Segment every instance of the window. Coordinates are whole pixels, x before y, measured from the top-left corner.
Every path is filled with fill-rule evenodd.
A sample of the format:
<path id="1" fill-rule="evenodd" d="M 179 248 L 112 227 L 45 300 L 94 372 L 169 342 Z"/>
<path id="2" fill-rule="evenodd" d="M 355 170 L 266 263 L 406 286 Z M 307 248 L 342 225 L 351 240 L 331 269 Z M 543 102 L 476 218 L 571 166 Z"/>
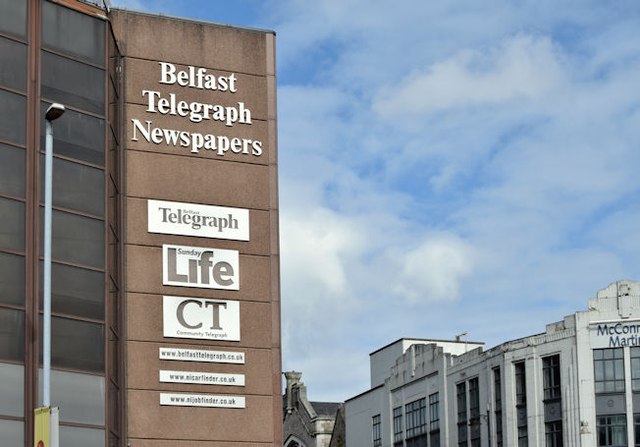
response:
<path id="1" fill-rule="evenodd" d="M 41 51 L 41 93 L 43 98 L 55 102 L 59 102 L 63 104 L 90 112 L 102 115 L 104 114 L 105 100 L 104 88 L 105 78 L 105 70 L 81 63 L 46 51 Z"/>
<path id="2" fill-rule="evenodd" d="M 527 417 L 526 398 L 526 365 L 524 361 L 522 361 L 514 364 L 516 395 L 516 411 L 517 423 L 518 447 L 527 447 L 528 445 Z"/>
<path id="3" fill-rule="evenodd" d="M 0 53 L 2 56 L 0 59 L 0 84 L 8 87 L 22 91 L 26 91 L 27 65 L 27 46 L 22 43 L 0 37 Z"/>
<path id="4" fill-rule="evenodd" d="M 457 407 L 458 440 L 458 446 L 463 447 L 467 447 L 467 409 L 466 386 L 466 382 L 463 382 L 456 385 Z"/>
<path id="5" fill-rule="evenodd" d="M 636 347 L 630 347 L 631 365 L 631 375 L 632 391 L 636 392 L 640 392 L 640 348 Z"/>
<path id="6" fill-rule="evenodd" d="M 397 407 L 393 409 L 393 416 L 394 438 L 394 444 L 402 445 L 403 437 L 403 420 L 402 407 Z"/>
<path id="7" fill-rule="evenodd" d="M 549 400 L 560 399 L 561 395 L 560 366 L 560 355 L 553 355 L 542 359 L 543 363 L 543 378 L 544 400 Z"/>
<path id="8" fill-rule="evenodd" d="M 495 427 L 496 446 L 501 447 L 503 444 L 502 417 L 502 401 L 501 397 L 502 393 L 501 386 L 501 372 L 499 367 L 493 368 L 494 394 L 494 405 Z"/>
<path id="9" fill-rule="evenodd" d="M 52 186 L 55 193 L 52 198 L 54 206 L 78 211 L 100 217 L 104 217 L 104 170 L 54 157 L 52 168 Z M 45 158 L 43 153 L 41 157 L 41 197 L 44 197 L 44 178 Z"/>
<path id="10" fill-rule="evenodd" d="M 518 436 L 518 447 L 527 447 L 528 445 L 528 434 L 526 425 L 524 426 L 518 426 L 517 430 Z"/>
<path id="11" fill-rule="evenodd" d="M 0 0 L 0 32 L 5 32 L 17 36 L 22 37 L 26 35 L 26 29 L 27 25 L 26 21 L 27 13 L 27 0 Z"/>
<path id="12" fill-rule="evenodd" d="M 60 8 L 53 4 L 45 2 L 42 9 L 43 19 L 42 35 L 43 46 L 54 50 L 89 62 L 104 67 L 105 46 L 104 29 L 101 22 L 89 16 L 67 8 Z M 77 38 L 82 35 L 82 39 Z"/>
<path id="13" fill-rule="evenodd" d="M 608 349 L 597 349 L 593 350 L 594 361 L 595 393 L 613 393 L 624 392 L 625 389 L 624 380 L 625 382 L 624 371 L 623 348 L 612 348 Z"/>
<path id="14" fill-rule="evenodd" d="M 626 424 L 626 417 L 623 413 L 622 415 L 598 416 L 597 421 L 598 447 L 627 447 Z"/>
<path id="15" fill-rule="evenodd" d="M 475 447 L 480 445 L 481 432 L 480 413 L 479 388 L 479 381 L 478 377 L 468 380 L 469 404 L 469 421 L 471 442 L 471 446 Z"/>
<path id="16" fill-rule="evenodd" d="M 25 274 L 24 257 L 22 256 L 0 252 L 0 270 L 3 274 L 0 277 L 0 304 L 5 304 L 16 305 L 22 307 L 24 306 L 24 296 Z"/>
<path id="17" fill-rule="evenodd" d="M 99 166 L 104 166 L 104 138 L 105 120 L 69 109 L 56 121 L 53 149 L 55 155 L 61 155 Z M 45 147 L 45 130 L 44 119 L 41 119 L 41 133 L 40 147 L 43 151 Z M 41 106 L 41 117 L 43 118 L 50 103 L 42 101 Z"/>
<path id="18" fill-rule="evenodd" d="M 406 435 L 407 439 L 418 436 L 427 432 L 426 409 L 426 399 L 423 398 L 410 403 L 405 406 L 406 422 Z"/>
<path id="19" fill-rule="evenodd" d="M 7 117 L 12 117 L 12 119 L 0 119 L 0 140 L 4 140 L 21 145 L 25 145 L 26 127 L 26 97 L 0 89 L 0 116 Z"/>
<path id="20" fill-rule="evenodd" d="M 24 202 L 20 201 L 2 198 L 0 196 L 0 216 L 3 216 L 0 220 L 0 248 L 4 248 L 21 251 L 24 251 L 25 237 L 25 219 L 24 215 L 25 211 L 25 206 Z"/>
<path id="21" fill-rule="evenodd" d="M 635 414 L 634 417 L 634 447 L 640 447 L 640 414 Z"/>
<path id="22" fill-rule="evenodd" d="M 24 198 L 25 192 L 25 161 L 26 153 L 24 149 L 16 148 L 8 145 L 0 144 L 0 194 L 5 194 L 17 197 Z"/>
<path id="23" fill-rule="evenodd" d="M 526 405 L 526 383 L 525 362 L 519 362 L 514 364 L 515 374 L 516 396 L 516 405 L 521 406 Z"/>
<path id="24" fill-rule="evenodd" d="M 546 422 L 545 425 L 545 443 L 546 447 L 563 447 L 562 432 L 562 421 Z"/>
<path id="25" fill-rule="evenodd" d="M 429 426 L 430 434 L 429 439 L 431 447 L 439 447 L 440 443 L 440 439 L 439 412 L 439 393 L 434 393 L 429 396 L 429 414 L 430 422 Z"/>
<path id="26" fill-rule="evenodd" d="M 8 360 L 21 363 L 24 359 L 24 313 L 23 311 L 0 307 L 0 361 Z"/>
<path id="27" fill-rule="evenodd" d="M 379 447 L 382 445 L 381 438 L 381 418 L 379 414 L 372 417 L 372 431 L 373 447 Z"/>

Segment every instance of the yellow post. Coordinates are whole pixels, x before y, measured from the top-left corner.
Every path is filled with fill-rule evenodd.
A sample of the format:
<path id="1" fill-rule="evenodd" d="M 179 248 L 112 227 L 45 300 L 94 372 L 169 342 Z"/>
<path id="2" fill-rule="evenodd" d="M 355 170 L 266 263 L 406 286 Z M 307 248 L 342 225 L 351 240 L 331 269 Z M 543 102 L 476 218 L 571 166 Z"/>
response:
<path id="1" fill-rule="evenodd" d="M 51 447 L 50 440 L 50 421 L 51 411 L 50 407 L 41 407 L 34 410 L 35 419 L 34 428 L 34 447 Z"/>

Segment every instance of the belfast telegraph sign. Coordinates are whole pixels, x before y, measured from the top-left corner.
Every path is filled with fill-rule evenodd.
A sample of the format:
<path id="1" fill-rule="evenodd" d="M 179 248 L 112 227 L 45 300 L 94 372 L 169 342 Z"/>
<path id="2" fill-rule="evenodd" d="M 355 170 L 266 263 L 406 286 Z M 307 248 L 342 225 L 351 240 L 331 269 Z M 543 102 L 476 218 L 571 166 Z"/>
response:
<path id="1" fill-rule="evenodd" d="M 281 446 L 280 385 L 280 320 L 274 42 L 273 33 L 115 11 L 112 21 L 116 34 L 123 34 L 124 98 L 125 150 L 126 298 L 128 384 L 126 396 L 129 440 L 132 447 L 173 446 Z"/>

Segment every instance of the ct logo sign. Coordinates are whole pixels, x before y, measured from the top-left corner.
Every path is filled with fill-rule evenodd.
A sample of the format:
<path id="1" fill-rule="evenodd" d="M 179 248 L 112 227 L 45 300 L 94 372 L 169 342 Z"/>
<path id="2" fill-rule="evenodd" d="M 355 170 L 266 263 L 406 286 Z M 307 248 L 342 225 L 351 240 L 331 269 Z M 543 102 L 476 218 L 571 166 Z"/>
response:
<path id="1" fill-rule="evenodd" d="M 201 339 L 235 341 L 240 341 L 240 306 L 238 301 L 205 299 L 186 297 L 163 296 L 163 337 Z"/>

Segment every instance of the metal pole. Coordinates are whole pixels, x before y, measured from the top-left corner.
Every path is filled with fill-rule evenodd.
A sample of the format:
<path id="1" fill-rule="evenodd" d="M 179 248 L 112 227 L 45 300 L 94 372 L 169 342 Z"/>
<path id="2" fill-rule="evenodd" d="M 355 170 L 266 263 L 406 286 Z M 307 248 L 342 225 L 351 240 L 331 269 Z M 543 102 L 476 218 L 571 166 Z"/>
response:
<path id="1" fill-rule="evenodd" d="M 45 184 L 44 229 L 44 271 L 43 294 L 43 401 L 42 405 L 46 407 L 50 406 L 50 381 L 51 359 L 51 243 L 52 221 L 52 163 L 53 141 L 53 133 L 52 122 L 46 118 L 45 174 Z"/>
<path id="2" fill-rule="evenodd" d="M 45 117 L 46 128 L 45 151 L 45 183 L 44 187 L 45 193 L 44 220 L 44 251 L 43 294 L 43 403 L 44 407 L 50 407 L 50 383 L 51 361 L 51 286 L 52 218 L 52 171 L 53 149 L 53 128 L 52 121 L 59 118 L 65 112 L 65 108 L 62 104 L 54 103 L 47 110 Z"/>

